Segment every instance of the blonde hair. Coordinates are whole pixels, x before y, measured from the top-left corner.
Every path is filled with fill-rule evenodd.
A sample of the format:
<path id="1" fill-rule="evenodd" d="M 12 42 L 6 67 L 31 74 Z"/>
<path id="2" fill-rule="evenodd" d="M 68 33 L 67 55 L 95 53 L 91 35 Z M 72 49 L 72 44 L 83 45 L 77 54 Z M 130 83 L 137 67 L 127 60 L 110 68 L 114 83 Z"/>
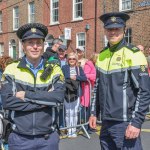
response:
<path id="1" fill-rule="evenodd" d="M 78 62 L 78 55 L 76 53 L 72 52 L 70 53 L 69 53 L 67 57 L 68 59 L 72 56 L 74 56 Z"/>
<path id="2" fill-rule="evenodd" d="M 95 66 L 95 64 L 96 63 L 99 53 L 93 53 L 89 60 L 91 60 Z"/>
<path id="3" fill-rule="evenodd" d="M 78 55 L 74 52 L 72 52 L 68 54 L 67 57 L 67 61 L 69 61 L 69 59 L 71 56 L 75 57 L 76 61 L 76 65 L 78 65 Z"/>

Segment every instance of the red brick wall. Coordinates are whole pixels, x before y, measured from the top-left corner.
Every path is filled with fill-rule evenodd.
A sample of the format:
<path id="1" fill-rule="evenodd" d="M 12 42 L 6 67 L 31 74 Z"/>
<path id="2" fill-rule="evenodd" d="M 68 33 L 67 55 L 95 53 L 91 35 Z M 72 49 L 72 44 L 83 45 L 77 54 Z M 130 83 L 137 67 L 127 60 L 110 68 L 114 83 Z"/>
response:
<path id="1" fill-rule="evenodd" d="M 72 6 L 73 8 L 72 0 L 59 0 L 59 24 L 55 25 L 50 25 L 50 0 L 35 0 L 36 22 L 44 23 L 49 29 L 49 33 L 54 35 L 54 37 L 58 37 L 63 34 L 65 27 L 72 27 L 72 35 L 71 39 L 68 43 L 68 47 L 70 51 L 75 50 L 76 46 L 76 34 L 80 32 L 86 32 L 86 51 L 88 58 L 95 49 L 98 53 L 104 46 L 104 31 L 102 22 L 100 21 L 98 17 L 105 12 L 119 11 L 119 3 L 118 5 L 119 0 L 109 1 L 111 0 L 105 0 L 105 8 L 103 0 L 97 0 L 96 11 L 96 28 L 95 25 L 95 0 L 83 0 L 83 20 L 79 21 L 72 21 Z M 127 12 L 131 17 L 126 26 L 132 28 L 132 40 L 135 45 L 143 44 L 146 48 L 150 47 L 150 41 L 149 43 L 150 35 L 150 6 L 140 7 L 139 4 L 141 2 L 145 0 L 135 0 L 134 0 L 133 7 L 133 11 Z M 4 15 L 3 22 L 4 27 L 3 28 L 3 33 L 0 34 L 0 42 L 4 42 L 5 54 L 8 54 L 9 42 L 11 39 L 15 39 L 17 44 L 17 50 L 19 41 L 16 35 L 16 31 L 13 31 L 12 11 L 14 6 L 19 6 L 20 26 L 28 22 L 28 3 L 33 0 L 11 0 L 7 1 L 2 1 L 0 4 L 0 10 L 2 10 Z M 86 23 L 90 25 L 90 28 L 87 32 L 85 28 Z M 96 35 L 96 44 L 95 41 L 95 33 Z M 8 9 L 4 9 L 7 5 Z"/>
<path id="2" fill-rule="evenodd" d="M 44 10 L 43 14 L 45 14 L 44 17 L 44 23 L 47 25 L 49 25 L 49 33 L 54 35 L 54 37 L 58 37 L 64 33 L 64 28 L 66 27 L 70 27 L 72 28 L 71 32 L 71 39 L 72 40 L 68 41 L 68 47 L 69 51 L 75 50 L 76 46 L 76 34 L 80 32 L 86 32 L 86 46 L 87 56 L 89 56 L 92 51 L 93 53 L 94 49 L 94 26 L 95 6 L 95 2 L 94 4 L 93 0 L 84 0 L 83 3 L 83 20 L 77 21 L 73 21 L 73 15 L 72 11 L 73 7 L 72 1 L 68 0 L 62 1 L 64 0 L 60 0 L 59 7 L 59 24 L 55 25 L 50 25 L 50 15 L 49 6 L 50 8 L 49 0 L 47 2 L 47 4 L 43 4 L 47 7 Z M 90 26 L 90 30 L 86 31 L 85 28 L 86 24 L 89 24 Z"/>
<path id="3" fill-rule="evenodd" d="M 7 20 L 4 18 L 7 18 L 7 10 L 5 9 L 6 7 L 6 1 L 2 1 L 1 3 L 0 1 L 0 11 L 2 11 L 2 22 L 3 20 L 2 29 L 2 33 L 0 33 L 0 43 L 3 43 L 4 45 L 4 53 L 7 53 L 8 46 L 5 44 L 8 39 L 7 29 L 8 25 Z"/>

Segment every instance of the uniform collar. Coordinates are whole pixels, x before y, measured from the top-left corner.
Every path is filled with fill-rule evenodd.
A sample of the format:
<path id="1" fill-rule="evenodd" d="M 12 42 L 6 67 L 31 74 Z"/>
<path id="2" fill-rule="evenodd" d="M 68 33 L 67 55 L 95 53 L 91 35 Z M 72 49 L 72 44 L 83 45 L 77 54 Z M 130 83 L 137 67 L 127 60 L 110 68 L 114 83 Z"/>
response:
<path id="1" fill-rule="evenodd" d="M 37 67 L 34 67 L 34 65 L 28 61 L 29 60 L 25 57 L 26 62 L 27 66 L 31 69 L 39 69 L 43 67 L 43 60 L 42 57 Z"/>
<path id="2" fill-rule="evenodd" d="M 127 44 L 127 43 L 124 38 L 119 42 L 119 43 L 111 47 L 110 46 L 109 42 L 107 46 L 109 48 L 111 52 L 113 52 L 117 51 L 122 47 Z"/>
<path id="3" fill-rule="evenodd" d="M 26 56 L 24 56 L 18 61 L 20 61 L 18 65 L 18 68 L 27 68 L 27 65 Z M 44 58 L 42 56 L 41 59 L 43 61 L 41 64 L 41 61 L 38 66 L 42 64 L 43 63 L 44 67 L 46 64 L 46 59 L 42 59 Z M 30 64 L 29 67 L 30 69 Z M 32 66 L 32 65 L 31 64 L 31 66 Z"/>

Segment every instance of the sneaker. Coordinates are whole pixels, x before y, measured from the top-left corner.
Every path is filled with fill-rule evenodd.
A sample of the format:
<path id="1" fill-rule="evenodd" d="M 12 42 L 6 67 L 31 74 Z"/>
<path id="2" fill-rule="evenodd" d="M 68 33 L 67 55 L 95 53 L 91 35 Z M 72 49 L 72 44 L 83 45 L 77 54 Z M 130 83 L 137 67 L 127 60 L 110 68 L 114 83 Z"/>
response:
<path id="1" fill-rule="evenodd" d="M 70 138 L 72 137 L 72 134 L 71 133 L 67 133 L 67 137 Z"/>
<path id="2" fill-rule="evenodd" d="M 77 136 L 76 132 L 75 134 L 74 132 L 72 135 L 72 138 L 76 138 Z"/>
<path id="3" fill-rule="evenodd" d="M 68 135 L 68 138 L 76 138 L 77 136 L 77 134 L 76 133 Z"/>

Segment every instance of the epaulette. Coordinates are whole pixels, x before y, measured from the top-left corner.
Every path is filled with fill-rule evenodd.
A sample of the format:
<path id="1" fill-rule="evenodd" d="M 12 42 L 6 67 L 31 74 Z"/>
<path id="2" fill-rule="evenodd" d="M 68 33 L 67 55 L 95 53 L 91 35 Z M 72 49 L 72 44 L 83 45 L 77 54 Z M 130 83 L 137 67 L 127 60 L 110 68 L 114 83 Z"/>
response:
<path id="1" fill-rule="evenodd" d="M 108 49 L 108 47 L 104 47 L 100 52 L 100 53 Z"/>
<path id="2" fill-rule="evenodd" d="M 22 60 L 22 58 L 17 58 L 19 59 L 15 59 L 10 63 L 16 63 Z"/>
<path id="3" fill-rule="evenodd" d="M 7 62 L 7 66 L 13 63 L 17 63 L 23 58 L 18 58 L 20 59 L 12 59 L 11 61 Z"/>
<path id="4" fill-rule="evenodd" d="M 141 50 L 137 47 L 133 45 L 128 43 L 126 46 L 127 48 L 134 52 L 137 52 Z"/>

